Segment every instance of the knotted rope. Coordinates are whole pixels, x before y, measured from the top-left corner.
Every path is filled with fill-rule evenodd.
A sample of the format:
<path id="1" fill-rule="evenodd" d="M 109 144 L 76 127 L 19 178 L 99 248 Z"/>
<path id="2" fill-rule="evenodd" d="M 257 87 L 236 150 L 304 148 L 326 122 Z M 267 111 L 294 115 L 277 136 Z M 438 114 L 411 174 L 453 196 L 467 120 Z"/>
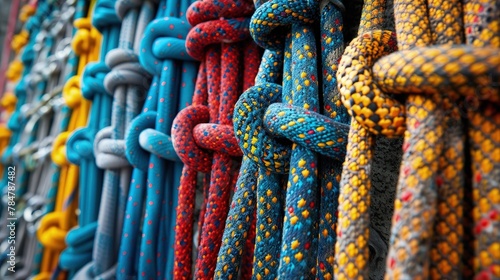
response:
<path id="1" fill-rule="evenodd" d="M 192 1 L 171 2 L 160 1 L 156 19 L 148 25 L 141 43 L 140 61 L 147 71 L 153 75 L 153 81 L 142 112 L 133 122 L 127 134 L 127 157 L 135 167 L 127 206 L 125 224 L 122 238 L 119 268 L 120 275 L 129 277 L 136 275 L 142 279 L 172 279 L 173 269 L 174 228 L 176 223 L 175 210 L 177 203 L 177 193 L 175 188 L 179 183 L 182 166 L 172 147 L 172 141 L 169 135 L 173 119 L 177 112 L 191 102 L 197 65 L 185 50 L 185 38 L 191 26 L 185 21 L 185 12 Z M 136 226 L 142 222 L 142 229 Z M 142 232 L 142 237 L 139 243 L 138 238 Z"/>
<path id="2" fill-rule="evenodd" d="M 346 121 L 344 112 L 337 101 L 338 93 L 334 90 L 336 64 L 343 48 L 341 28 L 342 23 L 338 4 L 326 3 L 320 7 L 319 3 L 288 3 L 271 1 L 261 5 L 252 18 L 251 29 L 254 39 L 262 46 L 267 48 L 258 77 L 257 85 L 242 95 L 236 106 L 234 115 L 235 131 L 244 154 L 255 163 L 251 163 L 252 169 L 247 169 L 254 178 L 246 187 L 246 192 L 257 192 L 257 233 L 253 276 L 258 279 L 279 277 L 286 278 L 309 275 L 327 278 L 332 277 L 331 265 L 333 252 L 329 247 L 336 241 L 332 230 L 335 226 L 335 204 L 323 203 L 321 210 L 316 186 L 322 185 L 322 201 L 336 201 L 336 188 L 340 164 L 345 152 L 344 138 L 348 128 L 338 121 Z M 340 161 L 323 167 L 321 181 L 317 179 L 318 165 L 316 151 Z M 221 277 L 227 274 L 225 265 L 235 258 L 221 250 L 219 256 Z M 321 31 L 323 57 L 318 60 L 314 27 Z M 318 214 L 322 217 L 321 251 L 318 251 Z M 317 64 L 320 60 L 324 71 L 321 83 L 325 92 L 323 96 L 319 95 L 320 73 Z M 287 189 L 283 189 L 283 177 L 279 174 L 285 174 L 290 170 Z M 276 136 L 290 139 L 296 143 L 291 148 L 286 141 L 271 138 Z M 324 108 L 319 108 L 319 97 L 325 99 Z M 284 35 L 277 32 L 279 27 L 290 31 Z M 320 11 L 320 24 L 312 24 Z M 283 95 L 281 85 L 281 67 L 283 67 Z M 235 197 L 235 202 L 245 197 L 245 192 L 242 197 Z M 224 240 L 230 240 L 230 230 Z M 334 119 L 320 115 L 319 111 Z M 287 104 L 270 104 L 280 101 Z"/>
<path id="3" fill-rule="evenodd" d="M 147 8 L 141 8 L 141 1 L 130 2 L 126 1 L 116 1 L 113 7 L 114 16 L 120 18 L 122 22 L 120 33 L 118 48 L 109 51 L 106 55 L 106 64 L 111 70 L 104 79 L 104 86 L 107 92 L 112 94 L 113 100 L 111 116 L 111 126 L 101 129 L 96 135 L 93 147 L 97 166 L 104 169 L 104 180 L 92 261 L 77 273 L 75 279 L 92 279 L 96 277 L 106 279 L 114 279 L 116 272 L 116 265 L 126 200 L 131 173 L 130 165 L 125 156 L 125 143 L 124 139 L 125 133 L 131 121 L 139 112 L 143 96 L 149 82 L 149 74 L 140 66 L 138 56 L 139 48 L 138 43 L 145 27 L 153 16 L 152 11 Z"/>
<path id="4" fill-rule="evenodd" d="M 253 8 L 249 1 L 196 1 L 189 9 L 187 15 L 188 20 L 194 27 L 190 32 L 186 41 L 187 51 L 193 57 L 201 61 L 192 104 L 178 114 L 172 128 L 172 137 L 175 150 L 185 165 L 182 174 L 179 190 L 179 205 L 177 212 L 175 259 L 174 278 L 190 279 L 191 275 L 191 263 L 193 227 L 194 197 L 197 172 L 210 173 L 210 177 L 206 177 L 204 185 L 204 200 L 200 217 L 200 244 L 198 249 L 195 274 L 197 279 L 209 279 L 213 277 L 216 264 L 216 258 L 221 242 L 224 221 L 229 207 L 229 196 L 236 179 L 236 165 L 231 161 L 242 154 L 237 148 L 237 144 L 231 131 L 233 107 L 240 93 L 253 84 L 259 58 L 258 47 L 249 40 L 248 24 Z"/>
<path id="5" fill-rule="evenodd" d="M 86 66 L 81 79 L 82 87 L 82 94 L 85 99 L 93 101 L 87 126 L 83 128 L 75 130 L 68 139 L 66 152 L 69 161 L 80 166 L 79 189 L 79 216 L 78 227 L 70 231 L 66 237 L 67 249 L 60 255 L 60 268 L 75 272 L 91 261 L 98 216 L 100 202 L 103 182 L 103 171 L 96 165 L 93 147 L 94 139 L 98 131 L 110 125 L 111 115 L 112 96 L 109 95 L 104 87 L 104 80 L 106 75 L 110 70 L 105 63 L 106 54 L 117 47 L 120 30 L 120 21 L 114 10 L 115 1 L 101 1 L 96 2 L 93 13 L 92 24 L 102 35 L 100 54 L 100 61 L 96 63 L 90 63 Z"/>
<path id="6" fill-rule="evenodd" d="M 37 231 L 37 235 L 40 242 L 45 248 L 42 259 L 42 264 L 40 273 L 36 277 L 36 279 L 47 279 L 51 277 L 62 277 L 56 270 L 59 259 L 59 255 L 66 246 L 64 240 L 67 233 L 76 223 L 76 217 L 78 181 L 78 167 L 69 163 L 66 157 L 66 144 L 70 133 L 77 128 L 86 125 L 90 103 L 82 98 L 80 87 L 80 77 L 86 64 L 97 59 L 100 36 L 97 31 L 90 26 L 91 11 L 88 16 L 75 21 L 74 26 L 79 30 L 75 35 L 72 41 L 73 50 L 79 57 L 78 65 L 76 75 L 68 79 L 63 90 L 63 97 L 68 107 L 71 108 L 71 116 L 67 124 L 66 130 L 58 135 L 54 141 L 51 154 L 52 161 L 61 168 L 58 180 L 57 194 L 53 211 L 44 216 Z M 94 6 L 92 2 L 90 7 Z"/>
<path id="7" fill-rule="evenodd" d="M 403 133 L 406 126 L 403 162 L 398 186 L 387 267 L 387 278 L 472 278 L 470 254 L 475 246 L 467 243 L 476 238 L 476 259 L 474 267 L 478 276 L 495 277 L 495 255 L 491 253 L 497 239 L 488 234 L 498 235 L 495 219 L 488 216 L 497 206 L 488 191 L 498 187 L 493 178 L 499 174 L 487 172 L 498 162 L 487 154 L 483 157 L 472 148 L 471 158 L 485 162 L 485 173 L 492 176 L 482 196 L 477 191 L 473 201 L 479 205 L 474 215 L 479 227 L 486 217 L 486 225 L 493 225 L 486 231 L 489 238 L 483 238 L 479 230 L 474 237 L 468 230 L 468 205 L 470 201 L 465 200 L 470 178 L 465 177 L 467 167 L 464 157 L 464 138 L 460 112 L 456 103 L 460 95 L 473 96 L 478 92 L 478 98 L 497 102 L 491 81 L 478 79 L 486 67 L 496 76 L 498 69 L 498 33 L 488 31 L 476 45 L 493 44 L 480 51 L 469 46 L 460 45 L 463 36 L 462 5 L 461 1 L 425 2 L 395 1 L 395 16 L 399 51 L 375 61 L 395 48 L 395 37 L 389 32 L 360 30 L 360 37 L 354 40 L 344 55 L 338 75 L 344 103 L 356 119 L 351 126 L 348 157 L 344 170 L 339 218 L 342 226 L 338 231 L 343 235 L 336 248 L 338 275 L 351 278 L 368 277 L 368 270 L 358 264 L 368 259 L 368 248 L 360 245 L 360 240 L 366 239 L 368 234 L 366 210 L 352 218 L 351 213 L 363 205 L 369 206 L 370 197 L 360 193 L 369 191 L 369 167 L 371 159 L 371 132 L 391 136 Z M 488 30 L 488 24 L 498 25 L 498 21 L 470 17 L 474 8 L 482 7 L 479 3 L 465 2 L 465 23 L 482 22 L 484 30 Z M 498 139 L 482 128 L 477 130 L 471 128 L 471 146 L 475 145 L 479 135 L 493 146 L 498 146 Z M 486 109 L 480 118 L 493 127 L 498 125 L 497 110 Z M 396 100 L 385 95 L 389 93 L 410 93 L 405 108 Z M 365 14 L 373 18 L 373 11 L 380 11 L 384 2 L 367 3 Z M 480 34 L 470 28 L 468 42 Z M 499 15 L 491 1 L 488 12 Z M 471 123 L 480 113 L 468 113 Z M 374 29 L 379 28 L 380 18 L 376 17 Z M 485 207 L 481 216 L 480 200 Z M 487 59 L 478 52 L 489 54 Z M 377 75 L 373 77 L 371 68 L 374 63 L 373 70 Z M 479 86 L 479 91 L 470 90 Z M 430 44 L 443 44 L 434 47 Z M 415 16 L 407 15 L 411 11 Z"/>

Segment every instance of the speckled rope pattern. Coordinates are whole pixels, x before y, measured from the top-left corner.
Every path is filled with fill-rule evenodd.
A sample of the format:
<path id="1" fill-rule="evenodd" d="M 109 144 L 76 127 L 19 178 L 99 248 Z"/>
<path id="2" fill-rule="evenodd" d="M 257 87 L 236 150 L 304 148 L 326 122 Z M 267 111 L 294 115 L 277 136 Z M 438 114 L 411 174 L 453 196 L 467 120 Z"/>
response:
<path id="1" fill-rule="evenodd" d="M 253 276 L 257 279 L 265 278 L 315 277 L 330 279 L 333 275 L 333 250 L 327 248 L 335 243 L 335 217 L 336 205 L 324 203 L 321 208 L 316 186 L 322 184 L 322 201 L 335 200 L 341 162 L 345 153 L 345 144 L 343 138 L 347 133 L 347 126 L 335 121 L 346 121 L 346 113 L 341 106 L 334 78 L 337 64 L 343 48 L 341 33 L 342 25 L 338 4 L 321 5 L 322 49 L 324 55 L 321 59 L 323 69 L 319 70 L 317 64 L 317 48 L 312 27 L 318 27 L 313 22 L 314 15 L 319 12 L 320 5 L 316 2 L 301 2 L 295 3 L 272 1 L 260 5 L 252 18 L 251 27 L 252 36 L 262 46 L 269 49 L 265 52 L 255 86 L 243 94 L 236 106 L 234 115 L 235 133 L 245 155 L 240 177 L 246 180 L 237 185 L 241 192 L 236 192 L 233 201 L 233 207 L 226 223 L 229 227 L 223 240 L 227 250 L 220 249 L 217 277 L 222 278 L 236 275 L 239 264 L 238 251 L 229 245 L 237 243 L 247 232 L 241 229 L 241 222 L 252 217 L 245 213 L 252 210 L 254 201 L 257 205 L 257 230 Z M 314 152 L 320 152 L 325 156 L 337 158 L 339 162 L 322 167 L 321 183 L 317 176 L 317 156 Z M 322 218 L 321 227 L 322 231 L 321 250 L 317 251 L 319 232 L 319 214 Z M 277 27 L 289 27 L 292 31 L 287 35 L 272 31 Z M 287 189 L 283 189 L 283 178 L 279 175 L 290 171 Z M 321 96 L 318 88 L 321 72 L 324 72 L 323 87 L 325 93 Z M 287 138 L 296 143 L 291 147 L 274 139 Z M 318 108 L 320 96 L 326 100 L 322 109 Z M 280 85 L 283 66 L 283 87 Z M 322 111 L 327 117 L 314 112 Z M 285 104 L 272 104 L 281 101 Z"/>
<path id="2" fill-rule="evenodd" d="M 498 97 L 491 81 L 482 79 L 485 68 L 496 75 L 498 64 L 498 50 L 494 50 L 499 35 L 491 32 L 486 35 L 477 30 L 487 30 L 490 24 L 496 25 L 495 16 L 471 17 L 471 12 L 485 9 L 492 14 L 498 13 L 491 3 L 465 3 L 464 11 L 468 43 L 475 42 L 476 48 L 484 46 L 482 51 L 466 45 L 446 46 L 450 43 L 460 44 L 463 36 L 462 3 L 458 1 L 435 2 L 395 1 L 395 18 L 399 52 L 386 56 L 374 63 L 380 57 L 394 51 L 395 39 L 392 33 L 384 31 L 365 32 L 372 27 L 379 28 L 381 22 L 373 12 L 382 10 L 384 3 L 373 1 L 365 4 L 364 16 L 369 15 L 375 27 L 365 20 L 359 37 L 352 42 L 343 57 L 339 71 L 340 88 L 344 103 L 356 120 L 352 125 L 349 138 L 348 157 L 344 168 L 339 213 L 339 241 L 337 248 L 336 274 L 342 278 L 368 277 L 368 271 L 364 265 L 368 258 L 367 247 L 362 245 L 368 237 L 368 218 L 366 209 L 369 205 L 369 178 L 372 141 L 368 131 L 391 137 L 405 132 L 404 154 L 397 194 L 386 278 L 391 279 L 409 278 L 416 279 L 473 277 L 498 277 L 493 249 L 497 246 L 491 234 L 498 234 L 496 218 L 495 192 L 487 191 L 497 188 L 492 170 L 497 161 L 486 154 L 482 158 L 476 141 L 488 139 L 493 147 L 499 145 L 496 137 L 488 132 L 490 128 L 470 126 L 471 152 L 474 175 L 472 179 L 475 185 L 488 185 L 482 195 L 477 190 L 473 201 L 478 206 L 473 214 L 476 224 L 474 236 L 467 229 L 467 217 L 462 215 L 471 201 L 464 194 L 470 181 L 463 174 L 469 167 L 465 165 L 464 139 L 461 116 L 456 102 L 461 95 L 473 100 L 487 100 L 495 103 Z M 482 104 L 486 108 L 483 114 L 467 108 L 470 123 L 477 123 L 480 118 L 493 127 L 498 125 L 495 109 Z M 385 93 L 403 93 L 410 94 L 404 107 Z M 484 184 L 479 167 L 493 180 Z M 470 251 L 472 239 L 476 239 L 476 252 Z M 472 22 L 482 22 L 483 28 L 474 29 Z M 472 254 L 476 255 L 472 272 L 472 258 L 466 258 Z M 371 66 L 375 63 L 372 70 L 376 73 L 372 78 Z M 410 10 L 417 17 L 409 17 Z"/>
<path id="3" fill-rule="evenodd" d="M 234 104 L 242 91 L 252 85 L 258 67 L 259 55 L 256 45 L 249 40 L 248 17 L 254 9 L 250 1 L 197 1 L 188 9 L 187 18 L 194 27 L 189 34 L 186 43 L 187 49 L 190 55 L 201 61 L 197 83 L 192 105 L 180 112 L 174 122 L 172 133 L 174 147 L 185 165 L 183 170 L 179 192 L 178 222 L 176 228 L 176 251 L 174 276 L 184 279 L 191 276 L 191 258 L 193 227 L 193 207 L 196 178 L 197 172 L 210 173 L 210 180 L 205 189 L 205 199 L 200 216 L 200 243 L 195 274 L 197 279 L 211 279 L 214 274 L 217 254 L 221 243 L 224 222 L 229 206 L 229 195 L 235 184 L 236 172 L 232 157 L 240 155 L 232 130 L 232 116 Z M 212 156 L 206 149 L 214 148 Z M 219 33 L 223 36 L 213 36 Z"/>

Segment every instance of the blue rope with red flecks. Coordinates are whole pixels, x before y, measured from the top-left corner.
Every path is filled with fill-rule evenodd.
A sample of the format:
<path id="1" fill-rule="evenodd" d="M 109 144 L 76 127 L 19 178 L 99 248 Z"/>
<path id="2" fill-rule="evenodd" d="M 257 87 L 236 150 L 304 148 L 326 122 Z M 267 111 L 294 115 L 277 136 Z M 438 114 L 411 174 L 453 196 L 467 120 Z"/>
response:
<path id="1" fill-rule="evenodd" d="M 271 1 L 261 5 L 252 18 L 251 32 L 258 44 L 268 49 L 265 54 L 257 85 L 244 93 L 236 105 L 234 114 L 235 132 L 245 156 L 258 164 L 260 169 L 257 187 L 257 232 L 253 277 L 293 279 L 303 277 L 333 278 L 333 245 L 335 241 L 335 214 L 337 205 L 331 201 L 337 201 L 339 176 L 345 153 L 345 137 L 348 130 L 346 112 L 341 106 L 336 88 L 335 73 L 337 63 L 343 49 L 342 30 L 341 3 L 327 3 L 319 8 L 319 2 L 301 2 Z M 242 218 L 238 215 L 239 221 L 233 222 L 235 215 L 230 215 L 226 224 L 237 226 L 227 230 L 223 241 L 228 245 L 220 250 L 216 277 L 225 278 L 231 273 L 234 277 L 238 266 L 238 250 L 226 250 L 238 242 L 238 237 L 243 230 L 238 230 Z M 319 78 L 323 74 L 323 116 L 315 112 L 319 110 Z M 253 199 L 244 191 L 242 196 L 235 196 L 233 201 L 241 207 Z M 315 29 L 321 31 L 321 61 L 316 56 L 317 50 Z M 318 166 L 316 151 L 335 160 Z M 286 193 L 282 186 L 280 175 L 289 172 Z M 286 36 L 272 30 L 285 27 L 291 30 Z M 279 86 L 279 70 L 284 67 L 283 87 Z M 254 190 L 255 174 L 247 187 L 246 192 Z M 292 148 L 279 138 L 287 138 L 295 143 Z M 322 63 L 324 73 L 318 73 L 318 60 Z M 312 21 L 321 12 L 319 26 Z M 286 104 L 269 104 L 281 101 Z M 317 178 L 318 167 L 321 173 Z M 321 194 L 317 191 L 321 185 Z"/>
<path id="2" fill-rule="evenodd" d="M 190 28 L 189 24 L 182 19 L 191 1 L 172 2 L 160 1 L 156 19 L 147 26 L 141 43 L 140 62 L 153 76 L 153 82 L 148 94 L 142 113 L 134 119 L 126 136 L 127 157 L 134 167 L 127 205 L 119 259 L 118 274 L 122 277 L 137 277 L 141 279 L 172 279 L 173 265 L 174 228 L 176 223 L 175 212 L 178 196 L 175 188 L 179 183 L 182 165 L 175 153 L 168 133 L 173 119 L 178 110 L 184 107 L 191 101 L 197 69 L 197 65 L 185 50 L 185 38 Z M 142 222 L 142 227 L 136 226 Z"/>
<path id="3" fill-rule="evenodd" d="M 250 1 L 198 1 L 191 6 L 187 14 L 188 20 L 194 27 L 189 34 L 186 43 L 189 54 L 201 61 L 198 79 L 192 105 L 181 111 L 174 122 L 172 133 L 174 146 L 181 160 L 185 163 L 179 193 L 178 222 L 176 228 L 175 270 L 174 277 L 183 278 L 191 278 L 191 264 L 193 225 L 194 196 L 197 172 L 210 173 L 210 183 L 204 186 L 205 199 L 200 218 L 201 234 L 195 275 L 196 279 L 212 279 L 214 274 L 217 253 L 220 247 L 224 221 L 229 207 L 229 194 L 234 187 L 237 173 L 232 158 L 242 156 L 232 132 L 232 117 L 234 104 L 242 91 L 252 85 L 257 71 L 260 53 L 256 45 L 249 40 L 248 21 L 254 7 Z M 253 246 L 251 241 L 248 246 Z"/>

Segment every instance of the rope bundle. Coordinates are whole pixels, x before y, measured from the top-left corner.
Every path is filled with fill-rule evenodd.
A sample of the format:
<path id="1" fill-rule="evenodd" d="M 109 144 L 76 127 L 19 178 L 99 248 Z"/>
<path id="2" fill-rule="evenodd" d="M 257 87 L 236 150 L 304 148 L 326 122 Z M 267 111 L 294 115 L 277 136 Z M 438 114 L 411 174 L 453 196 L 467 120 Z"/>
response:
<path id="1" fill-rule="evenodd" d="M 10 207 L 8 187 L 2 187 L 0 242 L 2 248 L 0 272 L 5 279 L 193 279 L 297 279 L 362 279 L 421 279 L 500 278 L 500 191 L 500 125 L 498 84 L 500 65 L 500 7 L 496 0 L 395 0 L 388 5 L 384 0 L 369 0 L 364 3 L 358 35 L 345 47 L 355 16 L 351 8 L 358 4 L 340 1 L 237 0 L 162 1 L 144 0 L 31 0 L 17 13 L 22 27 L 3 54 L 12 64 L 0 66 L 0 87 L 3 94 L 0 130 L 1 165 L 16 167 L 16 273 L 8 273 Z M 396 31 L 388 30 L 391 9 L 393 4 Z M 3 169 L 2 185 L 13 181 Z M 13 10 L 27 1 L 14 1 Z M 15 25 L 11 19 L 9 37 Z"/>

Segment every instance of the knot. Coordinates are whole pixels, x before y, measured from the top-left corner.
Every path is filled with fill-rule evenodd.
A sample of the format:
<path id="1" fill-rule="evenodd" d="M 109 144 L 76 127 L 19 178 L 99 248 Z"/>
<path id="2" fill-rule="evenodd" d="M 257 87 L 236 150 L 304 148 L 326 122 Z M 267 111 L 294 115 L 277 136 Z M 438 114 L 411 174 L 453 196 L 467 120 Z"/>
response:
<path id="1" fill-rule="evenodd" d="M 180 161 L 180 159 L 175 152 L 172 141 L 171 137 L 163 133 L 151 128 L 149 128 L 142 131 L 139 136 L 139 143 L 141 147 L 145 150 L 162 158 L 172 161 Z"/>
<path id="2" fill-rule="evenodd" d="M 98 34 L 96 30 L 92 27 L 91 22 L 89 18 L 81 18 L 74 21 L 74 26 L 78 29 L 72 41 L 72 47 L 76 54 L 80 56 L 84 54 L 88 54 L 90 52 L 91 48 L 96 42 Z"/>
<path id="3" fill-rule="evenodd" d="M 107 92 L 104 86 L 104 81 L 105 77 L 110 71 L 109 67 L 103 62 L 97 63 L 90 63 L 86 66 L 82 75 L 81 82 L 82 87 L 81 90 L 83 97 L 88 100 L 92 100 L 95 94 L 106 94 Z"/>
<path id="4" fill-rule="evenodd" d="M 94 239 L 97 228 L 97 222 L 95 222 L 85 226 L 76 228 L 69 231 L 66 236 L 66 241 L 67 247 L 61 254 L 59 258 L 59 264 L 62 269 L 69 270 L 76 270 L 82 267 L 89 261 L 92 259 L 92 255 L 93 249 Z"/>
<path id="5" fill-rule="evenodd" d="M 21 77 L 24 67 L 22 62 L 18 60 L 15 60 L 10 63 L 8 68 L 5 74 L 7 79 L 10 81 L 16 81 Z"/>
<path id="6" fill-rule="evenodd" d="M 131 10 L 139 7 L 143 4 L 144 0 L 117 0 L 115 6 L 115 12 L 117 16 L 121 19 L 123 19 L 129 10 Z"/>
<path id="7" fill-rule="evenodd" d="M 119 169 L 130 166 L 125 154 L 125 140 L 116 139 L 112 139 L 113 127 L 107 127 L 100 130 L 96 135 L 94 143 L 94 151 L 96 159 L 96 164 L 99 168 L 104 169 Z"/>
<path id="8" fill-rule="evenodd" d="M 64 217 L 64 213 L 60 212 L 52 212 L 45 215 L 41 220 L 39 227 L 37 231 L 37 237 L 40 243 L 46 248 L 57 250 L 63 250 L 66 246 L 65 241 L 66 231 L 62 229 L 62 225 L 61 222 Z"/>
<path id="9" fill-rule="evenodd" d="M 208 149 L 213 151 L 227 154 L 231 156 L 237 157 L 241 157 L 243 155 L 241 149 L 239 148 L 237 140 L 234 135 L 234 129 L 232 125 L 216 124 L 207 123 L 203 123 L 195 126 L 193 130 L 194 139 L 197 145 L 204 149 Z"/>
<path id="10" fill-rule="evenodd" d="M 206 123 L 209 121 L 209 110 L 207 106 L 199 105 L 192 105 L 185 108 L 179 112 L 173 122 L 172 129 L 172 139 L 175 150 L 183 163 L 193 169 L 199 172 L 208 173 L 211 171 L 212 159 L 212 154 L 202 149 L 196 144 L 194 135 L 193 134 L 193 129 L 197 124 Z"/>
<path id="11" fill-rule="evenodd" d="M 254 6 L 252 1 L 246 0 L 208 0 L 210 1 L 204 0 L 206 1 L 195 1 L 189 8 L 186 14 L 187 19 L 192 26 L 198 25 L 203 22 L 211 21 L 216 19 L 223 18 L 247 17 L 251 16 L 254 10 Z"/>
<path id="12" fill-rule="evenodd" d="M 388 96 L 378 86 L 373 80 L 373 74 L 372 67 L 377 59 L 392 52 L 397 48 L 396 38 L 394 33 L 390 31 L 374 31 L 355 38 L 346 49 L 339 64 L 339 68 L 337 75 L 342 102 L 352 116 L 364 127 L 375 135 L 382 134 L 388 137 L 401 136 L 405 130 L 405 107 L 398 101 Z"/>
<path id="13" fill-rule="evenodd" d="M 197 25 L 191 30 L 187 36 L 186 43 L 187 52 L 193 57 L 198 60 L 202 60 L 205 55 L 205 47 L 212 44 L 229 43 L 234 43 L 246 40 L 249 36 L 249 18 L 235 18 L 233 19 L 219 19 L 201 23 Z"/>
<path id="14" fill-rule="evenodd" d="M 284 173 L 288 172 L 291 149 L 290 143 L 269 136 L 264 128 L 264 114 L 270 104 L 281 101 L 281 86 L 271 83 L 264 83 L 253 87 L 244 92 L 238 101 L 235 106 L 233 120 L 236 138 L 238 139 L 238 143 L 243 152 L 243 154 L 267 170 L 276 173 Z"/>
<path id="15" fill-rule="evenodd" d="M 126 156 L 131 165 L 147 173 L 149 167 L 149 163 L 150 155 L 148 151 L 142 148 L 140 144 L 140 135 L 144 130 L 149 129 L 154 129 L 156 121 L 156 112 L 151 111 L 142 113 L 132 120 L 130 127 L 127 132 L 125 136 L 126 148 Z"/>
<path id="16" fill-rule="evenodd" d="M 23 47 L 28 43 L 30 35 L 29 34 L 27 30 L 22 30 L 20 33 L 15 35 L 12 39 L 11 46 L 13 50 L 14 50 L 16 54 L 20 52 Z"/>
<path id="17" fill-rule="evenodd" d="M 54 163 L 60 167 L 67 165 L 68 163 L 66 156 L 66 142 L 70 134 L 71 133 L 66 131 L 59 134 L 55 139 L 53 144 L 53 148 L 51 152 L 51 158 Z"/>
<path id="18" fill-rule="evenodd" d="M 186 47 L 186 37 L 191 27 L 187 22 L 176 18 L 167 18 L 157 19 L 148 24 L 145 30 L 144 36 L 141 41 L 140 50 L 140 61 L 147 71 L 153 75 L 161 73 L 163 65 L 159 62 L 168 59 L 173 59 L 190 61 L 194 60 L 187 54 Z"/>
<path id="19" fill-rule="evenodd" d="M 73 76 L 67 81 L 63 88 L 63 97 L 67 106 L 73 109 L 77 108 L 80 104 L 83 98 L 81 93 L 79 76 Z"/>
<path id="20" fill-rule="evenodd" d="M 113 94 L 118 86 L 138 86 L 142 92 L 146 91 L 149 87 L 151 80 L 151 75 L 143 68 L 139 62 L 139 58 L 132 50 L 120 49 L 113 49 L 106 56 L 106 63 L 111 70 L 105 77 L 104 82 L 104 87 L 108 93 Z"/>
<path id="21" fill-rule="evenodd" d="M 86 128 L 81 128 L 72 132 L 66 143 L 66 154 L 68 161 L 76 165 L 80 165 L 81 159 L 91 159 L 93 155 L 93 143 L 94 139 L 93 136 L 94 134 L 92 129 Z"/>
<path id="22" fill-rule="evenodd" d="M 115 6 L 116 0 L 98 0 L 95 5 L 92 20 L 92 25 L 103 34 L 104 29 L 110 26 L 120 24 L 120 20 L 117 15 L 115 11 Z"/>
<path id="23" fill-rule="evenodd" d="M 414 94 L 457 94 L 469 98 L 476 98 L 496 103 L 500 103 L 500 55 L 498 48 L 488 47 L 475 47 L 468 45 L 442 45 L 440 46 L 420 47 L 409 50 L 398 51 L 383 57 L 376 62 L 373 67 L 373 72 L 376 73 L 374 79 L 382 91 L 391 93 Z"/>
<path id="24" fill-rule="evenodd" d="M 0 125 L 0 142 L 8 140 L 12 134 L 12 133 L 4 124 Z M 0 146 L 0 149 L 3 149 L 5 147 Z M 0 151 L 1 153 L 1 150 Z"/>
<path id="25" fill-rule="evenodd" d="M 346 152 L 347 137 L 349 130 L 349 125 L 336 122 L 329 118 L 318 113 L 295 106 L 281 103 L 276 103 L 269 106 L 264 115 L 264 124 L 269 133 L 276 137 L 283 137 L 288 139 L 295 143 L 303 146 L 309 149 L 342 162 L 344 161 Z"/>
<path id="26" fill-rule="evenodd" d="M 20 131 L 24 126 L 26 120 L 24 114 L 20 111 L 14 111 L 10 117 L 7 123 L 7 127 L 12 131 L 14 132 L 16 131 Z"/>
<path id="27" fill-rule="evenodd" d="M 253 38 L 257 44 L 266 49 L 279 51 L 284 49 L 285 37 L 289 32 L 283 32 L 283 28 L 288 28 L 293 24 L 309 24 L 313 23 L 318 11 L 319 6 L 317 1 L 309 0 L 296 1 L 274 0 L 262 4 L 255 12 L 252 17 L 250 24 L 250 31 Z"/>
<path id="28" fill-rule="evenodd" d="M 13 93 L 9 92 L 6 92 L 0 101 L 0 106 L 5 109 L 6 112 L 12 113 L 15 109 L 17 102 L 17 98 Z"/>
<path id="29" fill-rule="evenodd" d="M 36 7 L 32 4 L 25 4 L 27 5 L 23 5 L 23 6 L 20 10 L 19 14 L 19 18 L 20 22 L 24 23 L 25 22 L 29 19 L 28 18 L 35 14 L 36 10 Z"/>

